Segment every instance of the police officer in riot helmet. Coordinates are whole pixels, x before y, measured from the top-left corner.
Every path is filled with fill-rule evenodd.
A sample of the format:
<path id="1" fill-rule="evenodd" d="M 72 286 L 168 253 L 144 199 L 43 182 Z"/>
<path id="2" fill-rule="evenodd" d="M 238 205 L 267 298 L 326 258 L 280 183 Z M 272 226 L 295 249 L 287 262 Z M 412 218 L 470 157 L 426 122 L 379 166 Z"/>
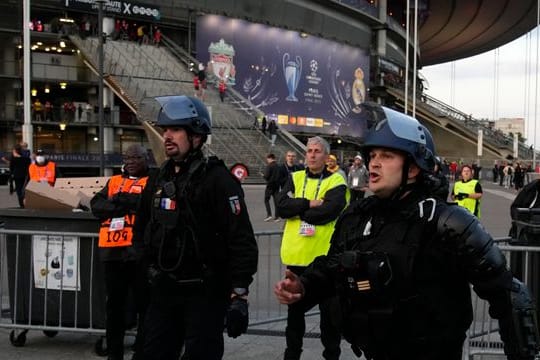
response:
<path id="1" fill-rule="evenodd" d="M 145 338 L 144 359 L 177 359 L 184 345 L 184 359 L 221 359 L 224 351 L 223 331 L 225 318 L 228 335 L 235 338 L 246 331 L 248 322 L 248 288 L 256 271 L 258 255 L 257 246 L 240 185 L 220 160 L 214 157 L 205 157 L 201 149 L 211 131 L 211 120 L 205 105 L 198 99 L 186 96 L 167 96 L 155 98 L 158 103 L 157 125 L 163 129 L 163 139 L 168 160 L 163 163 L 156 176 L 150 178 L 142 196 L 140 209 L 135 226 L 136 237 L 146 244 L 149 281 L 152 287 L 152 295 L 146 318 L 144 329 Z"/>
<path id="2" fill-rule="evenodd" d="M 513 277 L 501 252 L 476 218 L 465 210 L 432 196 L 430 186 L 426 186 L 425 176 L 433 171 L 435 151 L 433 145 L 426 141 L 430 133 L 415 119 L 382 106 L 372 114 L 377 123 L 366 134 L 363 151 L 370 172 L 369 188 L 375 195 L 349 206 L 337 222 L 328 254 L 315 259 L 309 268 L 300 276 L 287 271 L 285 278 L 275 285 L 274 291 L 280 303 L 291 304 L 302 298 L 316 302 L 337 292 L 342 304 L 344 336 L 358 356 L 362 353 L 369 359 L 383 360 L 406 359 L 461 359 L 463 342 L 472 320 L 470 283 L 478 296 L 490 302 L 490 315 L 499 321 L 499 330 L 508 359 L 533 359 L 538 349 L 538 335 L 535 307 L 526 286 Z"/>
<path id="3" fill-rule="evenodd" d="M 432 157 L 433 163 L 433 167 L 432 171 L 426 171 L 422 174 L 425 185 L 431 189 L 431 195 L 438 197 L 443 201 L 447 201 L 449 194 L 449 182 L 445 175 L 442 172 L 442 165 L 441 158 L 435 155 Z M 428 129 L 424 125 L 420 125 L 425 134 L 426 146 L 429 149 L 435 149 L 435 148 L 432 136 Z M 430 165 L 431 168 L 431 162 Z"/>

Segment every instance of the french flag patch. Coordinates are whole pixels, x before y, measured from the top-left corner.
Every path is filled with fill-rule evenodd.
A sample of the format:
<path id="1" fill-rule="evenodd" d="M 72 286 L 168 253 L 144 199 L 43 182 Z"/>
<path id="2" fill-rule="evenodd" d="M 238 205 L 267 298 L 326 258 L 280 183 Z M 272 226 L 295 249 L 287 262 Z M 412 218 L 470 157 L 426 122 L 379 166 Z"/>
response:
<path id="1" fill-rule="evenodd" d="M 168 210 L 175 210 L 176 206 L 176 201 L 169 198 L 162 198 L 161 201 L 161 209 Z"/>

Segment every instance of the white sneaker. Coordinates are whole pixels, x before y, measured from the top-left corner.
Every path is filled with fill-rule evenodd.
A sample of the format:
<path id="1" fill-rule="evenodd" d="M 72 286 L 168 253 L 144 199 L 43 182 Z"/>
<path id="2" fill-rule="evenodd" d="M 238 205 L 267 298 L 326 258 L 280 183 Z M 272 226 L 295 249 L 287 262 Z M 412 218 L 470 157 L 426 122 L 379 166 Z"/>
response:
<path id="1" fill-rule="evenodd" d="M 272 216 L 269 216 L 263 220 L 266 222 L 270 221 L 274 218 Z"/>
<path id="2" fill-rule="evenodd" d="M 278 217 L 277 216 L 274 220 L 275 223 L 276 221 L 276 223 L 281 221 L 282 220 Z"/>

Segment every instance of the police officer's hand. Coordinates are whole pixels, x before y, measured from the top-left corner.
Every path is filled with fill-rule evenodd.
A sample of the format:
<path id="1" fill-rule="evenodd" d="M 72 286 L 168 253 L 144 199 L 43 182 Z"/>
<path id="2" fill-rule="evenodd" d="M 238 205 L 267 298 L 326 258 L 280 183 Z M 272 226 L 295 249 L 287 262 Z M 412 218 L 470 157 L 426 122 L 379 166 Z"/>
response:
<path id="1" fill-rule="evenodd" d="M 304 293 L 304 289 L 303 285 L 298 276 L 291 271 L 287 269 L 285 272 L 285 279 L 278 282 L 274 287 L 274 293 L 278 301 L 282 304 L 290 304 L 294 303 L 298 301 L 303 297 Z"/>
<path id="2" fill-rule="evenodd" d="M 458 200 L 462 200 L 466 198 L 468 198 L 469 195 L 465 193 L 459 193 L 455 195 L 454 194 L 454 198 Z"/>
<path id="3" fill-rule="evenodd" d="M 249 320 L 248 309 L 248 301 L 243 297 L 237 296 L 232 299 L 226 314 L 227 333 L 229 337 L 235 338 L 246 332 L 247 330 Z"/>

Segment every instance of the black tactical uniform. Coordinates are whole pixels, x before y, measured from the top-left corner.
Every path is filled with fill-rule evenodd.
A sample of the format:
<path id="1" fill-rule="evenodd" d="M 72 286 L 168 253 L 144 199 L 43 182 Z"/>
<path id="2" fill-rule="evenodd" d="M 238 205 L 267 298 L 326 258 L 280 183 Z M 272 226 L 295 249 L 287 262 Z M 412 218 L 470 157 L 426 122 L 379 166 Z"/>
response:
<path id="1" fill-rule="evenodd" d="M 310 272 L 303 274 L 303 282 L 307 293 L 316 297 L 333 292 L 335 283 L 343 301 L 345 338 L 364 352 L 368 358 L 385 359 L 460 359 L 465 333 L 472 321 L 472 310 L 469 283 L 472 283 L 477 294 L 491 303 L 490 314 L 499 320 L 501 332 L 507 354 L 517 353 L 517 331 L 512 317 L 520 311 L 513 306 L 513 298 L 520 296 L 520 285 L 512 276 L 501 253 L 476 219 L 459 207 L 432 198 L 418 187 L 400 201 L 386 201 L 373 197 L 349 208 L 338 223 L 328 256 L 316 259 Z M 350 277 L 354 278 L 354 287 L 350 287 Z M 362 280 L 369 289 L 361 288 Z M 531 315 L 524 311 L 524 318 Z"/>
<path id="2" fill-rule="evenodd" d="M 164 163 L 156 176 L 149 179 L 143 194 L 135 228 L 137 239 L 143 238 L 148 250 L 149 278 L 152 285 L 152 295 L 145 323 L 145 359 L 177 359 L 183 343 L 185 347 L 185 359 L 221 359 L 224 351 L 223 332 L 225 318 L 231 303 L 231 293 L 237 288 L 247 289 L 256 270 L 258 250 L 240 185 L 218 158 L 205 158 L 200 149 L 193 149 L 182 163 L 171 159 Z M 201 102 L 192 98 L 181 96 L 168 98 L 165 102 L 181 108 L 186 104 L 195 108 L 199 115 L 207 113 Z M 247 305 L 244 314 L 247 327 Z M 163 126 L 175 126 L 165 122 Z M 187 124 L 187 130 L 192 131 Z M 173 118 L 170 122 L 178 121 Z"/>
<path id="3" fill-rule="evenodd" d="M 406 155 L 402 173 L 406 175 L 413 161 L 423 171 L 414 183 L 406 183 L 403 174 L 400 188 L 390 198 L 373 196 L 349 207 L 338 221 L 328 255 L 317 258 L 300 278 L 304 288 L 306 300 L 317 300 L 338 293 L 344 310 L 344 335 L 358 355 L 362 351 L 368 359 L 384 360 L 411 359 L 421 360 L 460 359 L 466 331 L 472 322 L 470 283 L 478 295 L 490 302 L 490 315 L 499 320 L 500 333 L 509 359 L 533 359 L 538 345 L 538 333 L 534 305 L 526 287 L 513 277 L 500 250 L 494 245 L 493 240 L 474 216 L 457 206 L 448 204 L 432 195 L 432 191 L 422 177 L 432 170 L 434 152 L 425 137 L 432 137 L 416 120 L 384 108 L 384 114 L 378 114 L 381 121 L 368 134 L 364 144 L 364 157 L 368 159 L 371 148 L 386 148 L 400 151 Z"/>

